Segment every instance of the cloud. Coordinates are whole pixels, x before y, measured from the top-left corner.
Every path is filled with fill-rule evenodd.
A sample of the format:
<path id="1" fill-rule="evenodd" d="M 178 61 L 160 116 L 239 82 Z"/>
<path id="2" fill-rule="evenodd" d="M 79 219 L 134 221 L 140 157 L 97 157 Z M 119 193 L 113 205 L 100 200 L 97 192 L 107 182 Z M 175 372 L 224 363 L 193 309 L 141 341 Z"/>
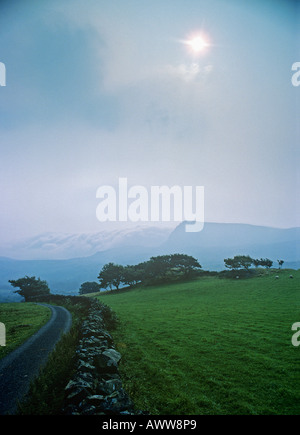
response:
<path id="1" fill-rule="evenodd" d="M 107 250 L 118 247 L 142 246 L 140 247 L 160 246 L 169 236 L 175 225 L 171 225 L 162 227 L 155 227 L 143 225 L 133 227 L 127 226 L 128 227 L 110 230 L 108 229 L 93 233 L 65 233 L 57 232 L 53 233 L 49 232 L 35 235 L 34 237 L 23 238 L 12 244 L 2 245 L 0 249 L 0 255 L 7 256 L 18 259 L 66 259 L 70 258 L 90 256 L 98 252 Z"/>
<path id="2" fill-rule="evenodd" d="M 194 62 L 190 64 L 184 64 L 184 63 L 177 65 L 167 65 L 164 70 L 168 74 L 177 78 L 181 79 L 186 82 L 194 82 L 200 80 L 204 80 L 209 73 L 213 70 L 213 65 L 207 65 L 203 67 L 200 66 L 199 63 Z"/>
<path id="3" fill-rule="evenodd" d="M 7 63 L 7 87 L 0 89 L 1 163 L 2 207 L 0 211 L 1 238 L 46 231 L 97 231 L 99 227 L 95 217 L 97 188 L 103 184 L 115 185 L 123 175 L 133 185 L 204 185 L 206 189 L 206 213 L 209 220 L 280 224 L 297 221 L 293 205 L 296 194 L 297 148 L 295 91 L 290 84 L 290 64 L 293 36 L 291 18 L 275 9 L 267 14 L 263 9 L 216 1 L 156 2 L 90 1 L 88 6 L 82 1 L 52 1 L 29 7 L 26 2 L 1 21 L 2 60 Z M 184 36 L 201 23 L 204 15 L 215 46 L 204 58 L 193 59 L 175 39 Z M 257 28 L 253 34 L 253 22 Z"/>

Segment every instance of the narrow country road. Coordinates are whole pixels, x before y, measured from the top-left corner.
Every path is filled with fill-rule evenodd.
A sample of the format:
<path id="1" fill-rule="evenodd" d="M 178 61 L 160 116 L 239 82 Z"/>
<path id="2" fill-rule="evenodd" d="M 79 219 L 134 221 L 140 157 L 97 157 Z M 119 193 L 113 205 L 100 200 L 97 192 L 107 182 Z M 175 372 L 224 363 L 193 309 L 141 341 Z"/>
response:
<path id="1" fill-rule="evenodd" d="M 68 332 L 71 326 L 72 320 L 70 312 L 63 307 L 44 304 L 39 304 L 49 307 L 52 312 L 52 317 L 42 328 L 18 348 L 9 354 L 0 361 L 0 415 L 14 414 L 17 409 L 17 403 L 27 393 L 31 381 L 38 373 L 41 366 L 45 363 L 50 352 L 54 349 L 55 345 L 59 340 L 62 334 Z"/>

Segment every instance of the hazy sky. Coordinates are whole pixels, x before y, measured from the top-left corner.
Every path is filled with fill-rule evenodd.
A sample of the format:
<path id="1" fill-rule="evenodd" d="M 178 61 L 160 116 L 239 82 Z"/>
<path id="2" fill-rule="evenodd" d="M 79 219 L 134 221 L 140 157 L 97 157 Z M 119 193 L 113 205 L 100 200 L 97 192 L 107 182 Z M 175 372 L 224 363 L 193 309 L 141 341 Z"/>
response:
<path id="1" fill-rule="evenodd" d="M 129 185 L 205 186 L 205 220 L 216 222 L 238 222 L 279 227 L 300 226 L 297 175 L 299 171 L 299 130 L 297 134 L 300 112 L 299 99 L 300 89 L 291 85 L 291 65 L 300 59 L 300 49 L 296 17 L 296 1 L 255 0 L 73 0 L 15 1 L 0 1 L 0 61 L 6 65 L 6 87 L 0 87 L 0 183 L 1 189 L 0 242 L 46 231 L 82 232 L 99 231 L 107 227 L 96 220 L 96 189 L 102 185 L 116 185 L 120 177 L 127 177 Z M 193 53 L 184 42 L 202 33 L 210 45 L 200 54 Z"/>

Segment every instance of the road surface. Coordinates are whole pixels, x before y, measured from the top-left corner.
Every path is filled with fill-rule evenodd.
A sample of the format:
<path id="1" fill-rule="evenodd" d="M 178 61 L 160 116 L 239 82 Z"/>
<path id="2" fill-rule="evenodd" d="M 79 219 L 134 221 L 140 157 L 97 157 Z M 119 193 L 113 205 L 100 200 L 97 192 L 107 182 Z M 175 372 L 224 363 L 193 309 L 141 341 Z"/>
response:
<path id="1" fill-rule="evenodd" d="M 68 332 L 71 326 L 72 320 L 71 314 L 64 307 L 41 304 L 50 308 L 52 312 L 52 317 L 42 328 L 18 348 L 0 360 L 0 415 L 13 415 L 16 411 L 18 402 L 28 390 L 32 379 L 38 375 L 41 366 L 45 363 L 50 352 L 54 349 L 55 345 L 59 340 L 62 334 Z"/>

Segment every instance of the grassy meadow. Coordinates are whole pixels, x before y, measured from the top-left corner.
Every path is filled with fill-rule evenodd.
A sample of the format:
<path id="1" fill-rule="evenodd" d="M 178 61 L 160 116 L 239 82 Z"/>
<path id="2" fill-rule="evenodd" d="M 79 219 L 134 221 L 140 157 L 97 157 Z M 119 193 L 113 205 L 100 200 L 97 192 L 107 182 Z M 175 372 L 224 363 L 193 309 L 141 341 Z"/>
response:
<path id="1" fill-rule="evenodd" d="M 283 271 L 271 271 L 263 276 L 241 280 L 234 280 L 207 276 L 191 282 L 140 288 L 125 291 L 101 294 L 97 297 L 115 311 L 120 321 L 117 330 L 113 332 L 114 341 L 122 356 L 120 368 L 125 388 L 139 409 L 148 410 L 152 415 L 252 414 L 300 414 L 300 349 L 292 346 L 292 324 L 300 321 L 300 302 L 299 291 L 300 271 Z M 293 272 L 294 280 L 288 277 Z M 279 279 L 274 278 L 278 273 Z"/>
<path id="2" fill-rule="evenodd" d="M 31 303 L 0 303 L 0 322 L 4 323 L 6 331 L 6 347 L 0 347 L 0 359 L 15 349 L 43 326 L 51 317 L 51 311 L 49 308 Z"/>

